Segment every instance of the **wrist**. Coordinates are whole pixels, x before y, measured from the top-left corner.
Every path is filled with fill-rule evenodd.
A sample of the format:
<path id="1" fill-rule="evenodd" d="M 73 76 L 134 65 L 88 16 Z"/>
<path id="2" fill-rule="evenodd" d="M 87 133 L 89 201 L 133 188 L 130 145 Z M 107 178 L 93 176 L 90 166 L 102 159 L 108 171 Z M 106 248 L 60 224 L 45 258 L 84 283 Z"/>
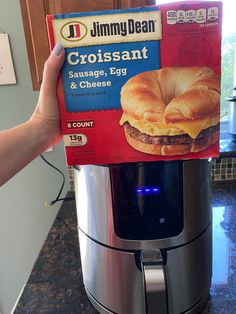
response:
<path id="1" fill-rule="evenodd" d="M 52 123 L 48 121 L 47 122 L 43 120 L 36 116 L 32 116 L 32 117 L 29 121 L 25 122 L 30 126 L 30 130 L 34 133 L 36 137 L 36 141 L 40 147 L 41 146 L 45 150 L 56 144 L 60 141 L 62 137 L 61 133 L 60 128 L 59 126 L 55 126 L 55 123 Z"/>

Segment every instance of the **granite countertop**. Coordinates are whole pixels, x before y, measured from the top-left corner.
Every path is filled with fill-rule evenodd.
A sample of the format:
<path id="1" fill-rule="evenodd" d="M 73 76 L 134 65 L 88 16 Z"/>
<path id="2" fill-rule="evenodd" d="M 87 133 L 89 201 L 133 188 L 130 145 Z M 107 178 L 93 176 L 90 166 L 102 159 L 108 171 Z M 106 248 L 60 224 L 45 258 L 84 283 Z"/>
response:
<path id="1" fill-rule="evenodd" d="M 36 314 L 40 313 L 55 314 L 93 314 L 98 313 L 91 305 L 84 290 L 80 258 L 78 237 L 76 209 L 74 199 L 63 203 L 39 255 L 22 295 L 16 308 L 13 314 Z M 74 193 L 70 192 L 67 197 L 74 198 Z"/>
<path id="2" fill-rule="evenodd" d="M 18 304 L 13 314 L 35 314 L 39 313 L 56 314 L 93 314 L 98 313 L 91 305 L 85 293 L 83 285 L 79 249 L 75 201 L 71 200 L 63 203 L 39 255 L 29 279 L 21 296 Z M 218 270 L 216 266 L 222 263 L 213 263 L 213 278 L 211 290 L 211 296 L 204 312 L 204 313 L 225 314 L 236 313 L 236 300 L 235 296 L 236 282 L 236 204 L 236 185 L 234 181 L 233 183 L 225 183 L 214 186 L 212 203 L 213 209 L 213 238 L 217 236 L 218 241 L 222 244 L 220 248 L 225 244 L 227 250 L 227 256 L 225 256 L 229 269 L 226 271 L 220 266 Z M 226 250 L 223 249 L 223 253 L 216 251 L 213 255 L 213 260 L 223 259 L 223 255 Z M 70 191 L 69 196 L 74 196 Z M 216 229 L 214 232 L 214 225 Z"/>

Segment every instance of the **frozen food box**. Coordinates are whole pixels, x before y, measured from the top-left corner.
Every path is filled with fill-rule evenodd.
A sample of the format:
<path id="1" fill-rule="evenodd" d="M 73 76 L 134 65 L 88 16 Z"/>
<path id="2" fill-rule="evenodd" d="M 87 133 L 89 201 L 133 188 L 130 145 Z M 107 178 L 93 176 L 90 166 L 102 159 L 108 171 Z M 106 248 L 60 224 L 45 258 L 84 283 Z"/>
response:
<path id="1" fill-rule="evenodd" d="M 220 82 L 221 66 L 221 35 L 222 3 L 217 1 L 186 1 L 154 6 L 109 11 L 89 12 L 47 16 L 48 31 L 51 50 L 58 41 L 65 47 L 65 59 L 58 85 L 58 94 L 62 129 L 68 165 L 85 164 L 100 164 L 181 159 L 190 159 L 216 157 L 219 153 Z"/>

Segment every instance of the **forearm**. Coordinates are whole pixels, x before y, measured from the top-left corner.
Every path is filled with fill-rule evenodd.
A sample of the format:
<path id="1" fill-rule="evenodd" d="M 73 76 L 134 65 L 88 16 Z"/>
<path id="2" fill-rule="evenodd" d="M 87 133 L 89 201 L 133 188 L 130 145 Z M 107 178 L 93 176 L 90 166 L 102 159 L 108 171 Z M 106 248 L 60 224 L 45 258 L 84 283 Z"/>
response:
<path id="1" fill-rule="evenodd" d="M 30 120 L 14 128 L 10 129 L 0 132 L 0 186 L 10 179 L 13 176 L 22 169 L 28 164 L 35 158 L 46 150 L 54 144 L 56 140 L 52 135 L 50 138 L 50 132 L 41 124 L 38 121 Z"/>
<path id="2" fill-rule="evenodd" d="M 56 88 L 59 72 L 63 64 L 65 53 L 62 44 L 56 44 L 52 52 L 46 62 L 44 67 L 43 78 L 37 105 L 30 120 L 14 128 L 0 132 L 0 186 L 6 182 L 39 155 L 56 143 L 61 139 L 60 120 L 57 97 L 56 92 Z"/>

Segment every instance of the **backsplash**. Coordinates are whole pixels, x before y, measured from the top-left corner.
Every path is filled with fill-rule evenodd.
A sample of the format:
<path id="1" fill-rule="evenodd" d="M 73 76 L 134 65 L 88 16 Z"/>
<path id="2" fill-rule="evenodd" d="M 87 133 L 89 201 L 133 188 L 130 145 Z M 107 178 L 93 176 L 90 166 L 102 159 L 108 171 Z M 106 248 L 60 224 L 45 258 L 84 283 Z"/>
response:
<path id="1" fill-rule="evenodd" d="M 74 182 L 74 170 L 73 166 L 68 166 L 68 175 L 70 186 L 71 191 L 75 191 Z"/>
<path id="2" fill-rule="evenodd" d="M 212 180 L 215 181 L 223 181 L 236 180 L 236 158 L 219 158 L 217 159 L 213 159 L 212 164 Z M 71 191 L 74 191 L 74 168 L 69 166 L 68 169 L 68 173 Z"/>
<path id="3" fill-rule="evenodd" d="M 236 158 L 220 158 L 216 159 L 213 159 L 212 166 L 212 180 L 215 181 L 221 181 L 236 180 Z"/>

